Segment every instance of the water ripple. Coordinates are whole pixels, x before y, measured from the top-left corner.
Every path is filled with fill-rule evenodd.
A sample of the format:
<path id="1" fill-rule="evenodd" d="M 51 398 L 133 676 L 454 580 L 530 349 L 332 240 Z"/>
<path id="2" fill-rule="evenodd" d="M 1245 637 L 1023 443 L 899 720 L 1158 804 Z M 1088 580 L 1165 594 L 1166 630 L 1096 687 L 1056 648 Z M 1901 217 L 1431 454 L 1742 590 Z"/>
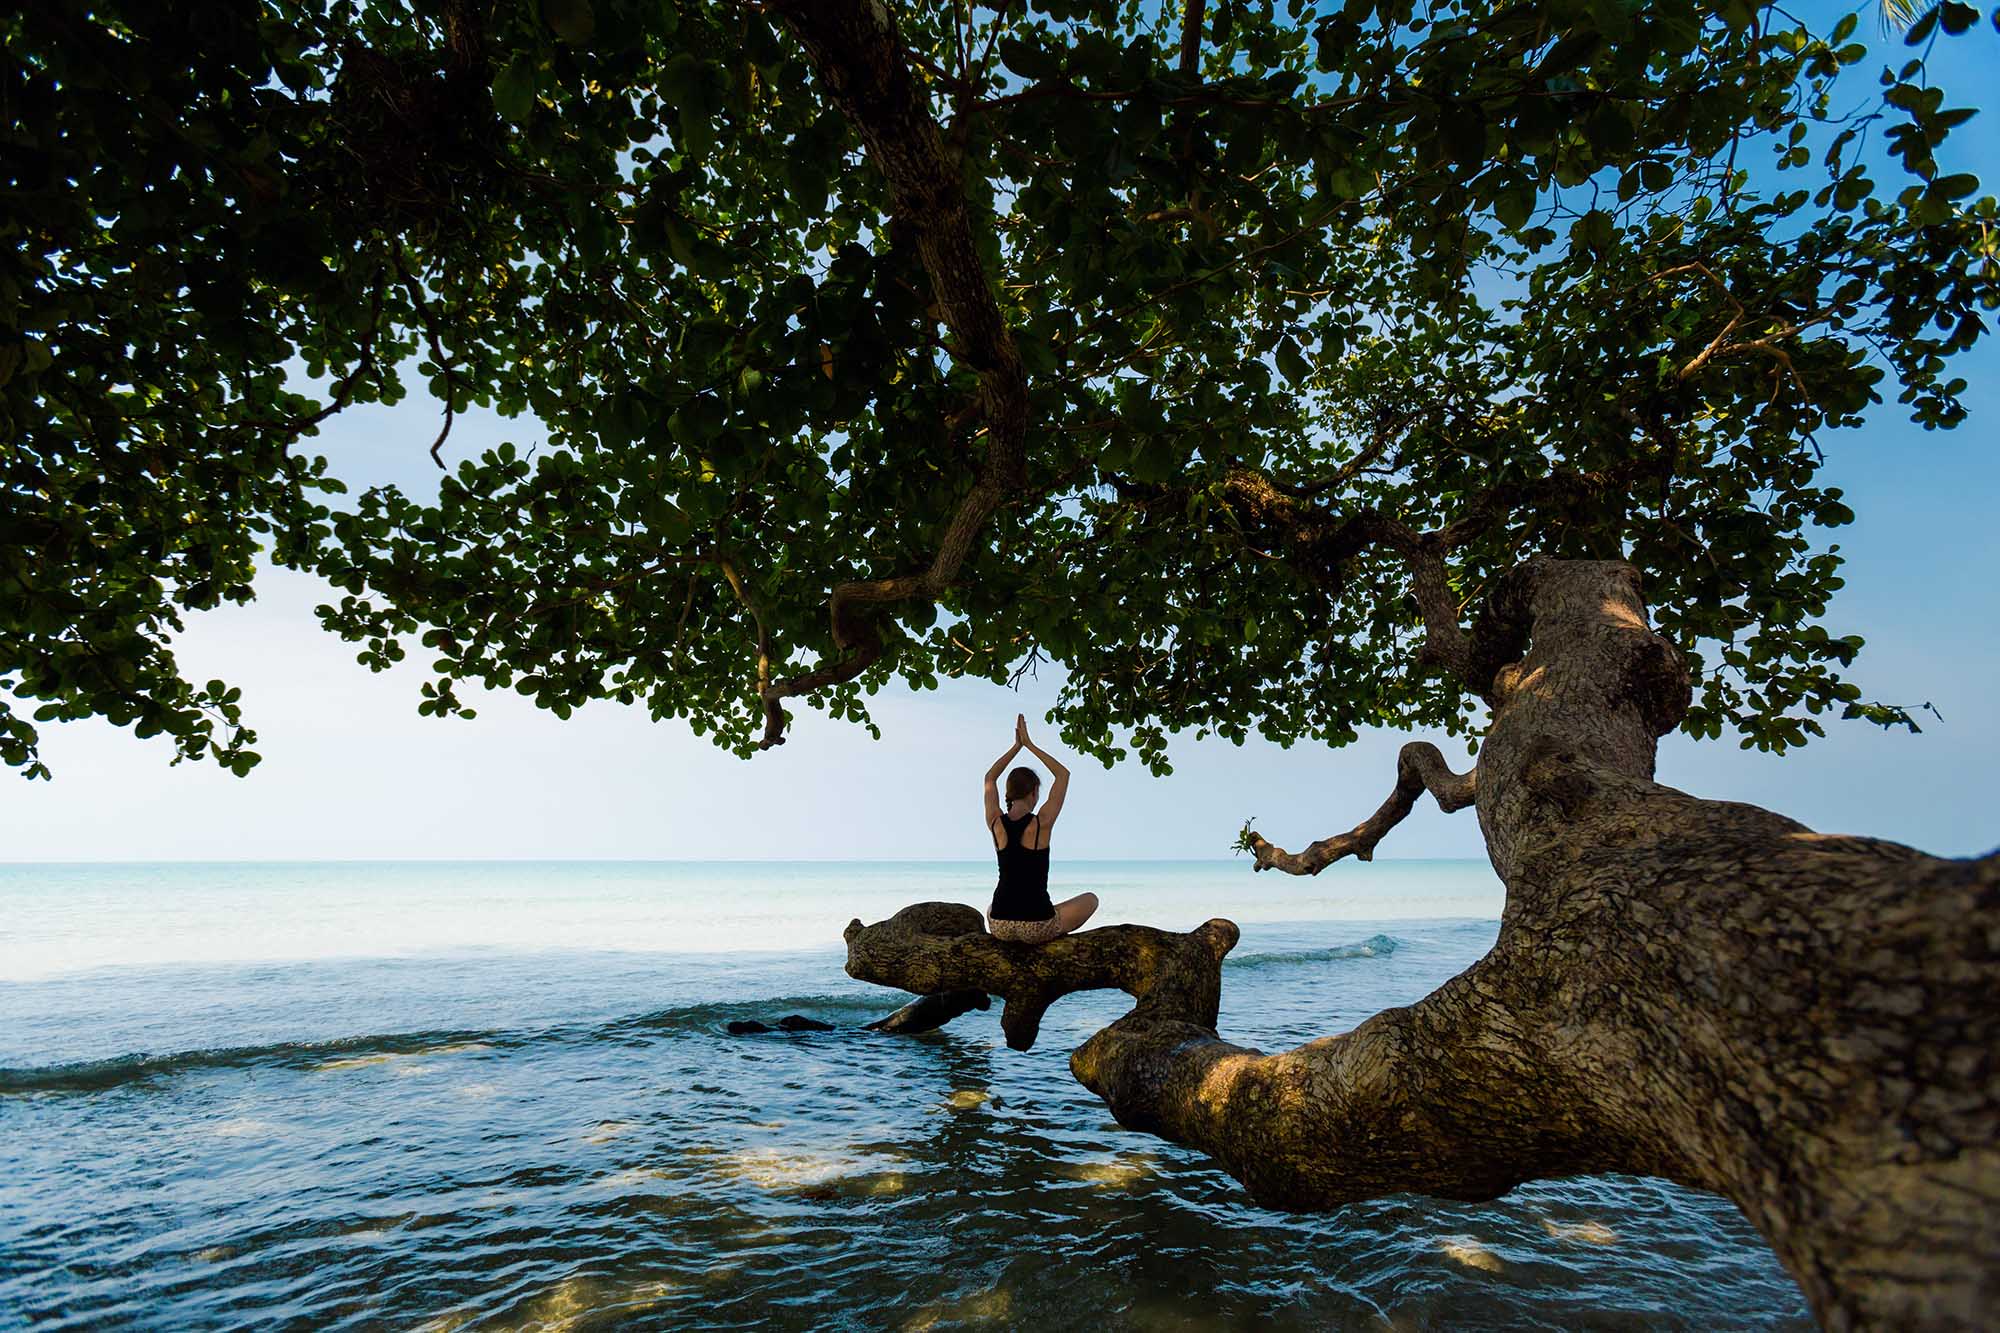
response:
<path id="1" fill-rule="evenodd" d="M 994 1013 L 972 1013 L 938 1034 L 896 1039 L 859 1030 L 898 997 L 844 981 L 827 957 L 771 965 L 728 1000 L 685 999 L 658 959 L 592 964 L 589 1004 L 524 1022 L 509 997 L 572 986 L 573 957 L 455 963 L 451 1013 L 496 1020 L 432 1023 L 410 976 L 343 1016 L 380 1032 L 13 1068 L 0 1073 L 1 1315 L 45 1328 L 780 1329 L 1807 1328 L 1799 1291 L 1732 1205 L 1655 1181 L 1621 1178 L 1535 1183 L 1481 1207 L 1399 1196 L 1309 1217 L 1266 1212 L 1199 1155 L 1121 1128 L 1068 1074 L 1068 1050 L 1130 1004 L 1117 994 L 1078 995 L 1055 1006 L 1032 1053 L 1005 1050 Z M 1267 1047 L 1418 998 L 1491 941 L 1459 926 L 1401 923 L 1358 940 L 1308 926 L 1252 933 L 1224 991 L 1224 1031 Z M 336 977 L 265 977 L 264 1027 L 305 1026 Z M 835 1032 L 730 1038 L 727 1022 L 793 1012 L 839 1024 Z"/>

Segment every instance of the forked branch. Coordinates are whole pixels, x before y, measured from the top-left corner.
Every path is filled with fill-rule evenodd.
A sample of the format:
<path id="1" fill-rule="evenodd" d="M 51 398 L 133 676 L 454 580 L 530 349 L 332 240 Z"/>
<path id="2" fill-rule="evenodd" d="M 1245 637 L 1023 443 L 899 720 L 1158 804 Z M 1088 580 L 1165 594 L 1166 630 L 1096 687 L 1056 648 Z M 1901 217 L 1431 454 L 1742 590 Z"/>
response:
<path id="1" fill-rule="evenodd" d="M 1346 562 L 1364 549 L 1379 546 L 1395 551 L 1410 568 L 1413 594 L 1425 629 L 1418 661 L 1436 666 L 1483 697 L 1490 691 L 1490 671 L 1481 677 L 1482 664 L 1460 622 L 1460 607 L 1443 556 L 1457 534 L 1451 529 L 1423 533 L 1371 508 L 1338 516 L 1322 506 L 1283 491 L 1263 472 L 1236 466 L 1224 476 L 1223 494 L 1238 513 L 1279 536 L 1287 560 L 1300 572 L 1332 590 L 1344 583 Z"/>
<path id="2" fill-rule="evenodd" d="M 1462 774 L 1451 770 L 1436 746 L 1427 742 L 1412 742 L 1402 747 L 1397 762 L 1397 783 L 1388 798 L 1374 814 L 1350 831 L 1317 841 L 1300 853 L 1286 852 L 1245 826 L 1239 846 L 1254 853 L 1256 870 L 1279 869 L 1293 875 L 1315 875 L 1327 866 L 1349 855 L 1368 862 L 1377 843 L 1411 812 L 1419 795 L 1429 790 L 1442 810 L 1449 814 L 1473 804 L 1476 798 L 1477 767 Z"/>
<path id="3" fill-rule="evenodd" d="M 857 919 L 846 928 L 849 976 L 931 997 L 969 991 L 1003 997 L 1002 1028 L 1012 1049 L 1027 1050 L 1034 1044 L 1044 1012 L 1056 999 L 1082 989 L 1122 989 L 1139 1001 L 1134 1015 L 1190 1023 L 1213 1033 L 1219 1006 L 1221 961 L 1240 937 L 1235 924 L 1217 918 L 1186 934 L 1129 924 L 1095 929 L 1036 946 L 1000 942 L 985 931 L 982 915 L 973 907 L 952 903 L 920 903 L 904 909 L 886 921 L 866 926 Z"/>

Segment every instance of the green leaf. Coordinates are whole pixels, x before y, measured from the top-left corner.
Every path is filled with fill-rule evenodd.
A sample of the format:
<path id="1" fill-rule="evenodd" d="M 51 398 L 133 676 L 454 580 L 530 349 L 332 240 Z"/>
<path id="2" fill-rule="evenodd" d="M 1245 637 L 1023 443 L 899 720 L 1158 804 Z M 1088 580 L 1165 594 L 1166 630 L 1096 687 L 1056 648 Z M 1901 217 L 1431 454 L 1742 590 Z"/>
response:
<path id="1" fill-rule="evenodd" d="M 1280 341 L 1275 350 L 1275 359 L 1280 370 L 1291 384 L 1303 384 L 1311 374 L 1311 367 L 1292 338 L 1288 336 Z"/>
<path id="2" fill-rule="evenodd" d="M 1583 67 L 1587 59 L 1602 43 L 1602 36 L 1596 31 L 1586 30 L 1567 34 L 1557 41 L 1536 67 L 1538 74 L 1547 75 L 1576 70 Z"/>
<path id="3" fill-rule="evenodd" d="M 1010 71 L 1029 81 L 1038 81 L 1056 77 L 1062 71 L 1059 62 L 1035 39 L 1010 36 L 1002 40 L 999 48 L 1001 60 Z"/>
<path id="4" fill-rule="evenodd" d="M 536 90 L 536 74 L 531 57 L 523 52 L 509 62 L 495 79 L 492 91 L 495 109 L 503 119 L 515 124 L 524 124 L 528 119 L 533 109 Z"/>
<path id="5" fill-rule="evenodd" d="M 1946 0 L 1935 10 L 1940 25 L 1946 33 L 1955 35 L 1964 33 L 1977 23 L 1979 14 L 1976 6 L 1957 0 Z"/>
<path id="6" fill-rule="evenodd" d="M 1602 209 L 1592 209 L 1580 216 L 1572 226 L 1570 235 L 1573 244 L 1594 252 L 1601 252 L 1609 248 L 1614 236 L 1614 221 L 1610 213 Z"/>
<path id="7" fill-rule="evenodd" d="M 590 0 L 542 0 L 542 10 L 545 21 L 558 37 L 569 44 L 579 44 L 588 40 L 595 32 L 595 18 Z"/>
<path id="8" fill-rule="evenodd" d="M 1524 182 L 1504 190 L 1495 197 L 1493 208 L 1497 219 L 1510 230 L 1518 230 L 1526 225 L 1533 214 L 1538 198 L 1538 192 L 1532 182 Z"/>
<path id="9" fill-rule="evenodd" d="M 1477 102 L 1453 102 L 1441 109 L 1438 126 L 1445 152 L 1462 170 L 1475 170 L 1486 161 L 1486 119 Z"/>

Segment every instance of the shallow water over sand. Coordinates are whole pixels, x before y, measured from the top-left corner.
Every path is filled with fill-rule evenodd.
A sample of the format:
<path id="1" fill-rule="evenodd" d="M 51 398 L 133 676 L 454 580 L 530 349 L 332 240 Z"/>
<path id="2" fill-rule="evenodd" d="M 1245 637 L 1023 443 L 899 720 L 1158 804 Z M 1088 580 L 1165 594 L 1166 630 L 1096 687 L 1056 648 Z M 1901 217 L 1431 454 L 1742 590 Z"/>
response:
<path id="1" fill-rule="evenodd" d="M 0 1036 L 0 1325 L 206 1327 L 1166 1328 L 1806 1327 L 1798 1290 L 1731 1204 L 1651 1181 L 1619 1178 L 1540 1184 L 1477 1208 L 1402 1197 L 1305 1218 L 1259 1210 L 1199 1155 L 1121 1129 L 1067 1073 L 1068 1050 L 1127 1006 L 1122 995 L 1076 996 L 1055 1006 L 1033 1053 L 1006 1051 L 992 1011 L 915 1039 L 859 1031 L 898 1001 L 841 974 L 838 924 L 928 896 L 978 901 L 991 876 L 984 867 L 493 867 L 416 867 L 0 868 Z M 1107 917 L 1185 926 L 1219 910 L 1246 926 L 1225 978 L 1222 1031 L 1270 1049 L 1340 1030 L 1384 1006 L 1412 1001 L 1479 955 L 1496 923 L 1421 912 L 1434 905 L 1499 903 L 1483 865 L 1389 862 L 1297 886 L 1227 864 L 1072 868 L 1070 880 L 1107 896 Z M 840 1025 L 833 1032 L 728 1037 L 727 1022 L 793 1012 Z M 768 952 L 714 952 L 716 917 L 739 919 Z M 227 948 L 185 923 L 249 913 Z M 348 947 L 372 920 L 377 956 Z"/>

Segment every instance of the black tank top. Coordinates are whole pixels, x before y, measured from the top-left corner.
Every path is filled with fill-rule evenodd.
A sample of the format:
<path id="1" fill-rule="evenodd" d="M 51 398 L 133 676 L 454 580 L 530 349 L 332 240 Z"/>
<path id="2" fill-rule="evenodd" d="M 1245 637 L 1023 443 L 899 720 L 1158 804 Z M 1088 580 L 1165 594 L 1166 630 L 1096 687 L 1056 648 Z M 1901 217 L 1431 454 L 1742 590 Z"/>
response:
<path id="1" fill-rule="evenodd" d="M 1047 890 L 1049 867 L 1049 848 L 1032 849 L 1021 840 L 1026 827 L 1036 816 L 1031 814 L 1015 820 L 1002 813 L 999 820 L 1006 831 L 1005 845 L 996 848 L 999 874 L 989 916 L 999 920 L 1044 921 L 1056 915 Z"/>

